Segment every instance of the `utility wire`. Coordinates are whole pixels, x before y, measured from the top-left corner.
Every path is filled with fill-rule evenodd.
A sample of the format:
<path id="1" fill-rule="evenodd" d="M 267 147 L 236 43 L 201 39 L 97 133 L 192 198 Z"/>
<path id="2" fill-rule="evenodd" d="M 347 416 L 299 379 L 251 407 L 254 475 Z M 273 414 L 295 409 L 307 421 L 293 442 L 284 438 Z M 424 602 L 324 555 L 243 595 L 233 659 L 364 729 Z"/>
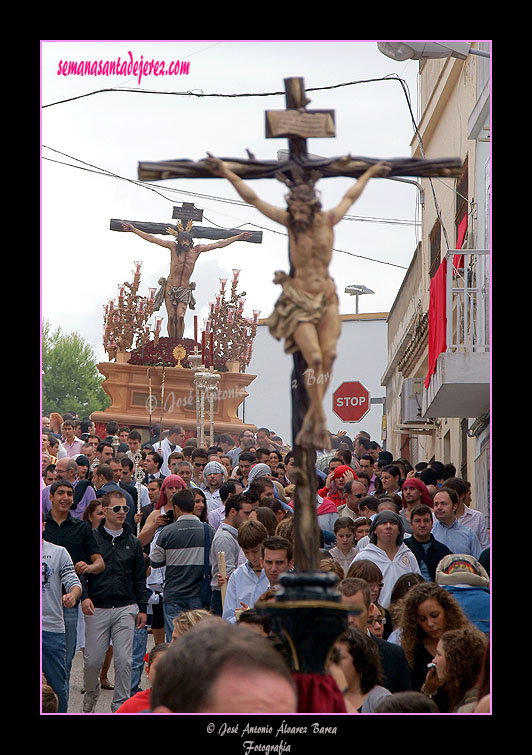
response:
<path id="1" fill-rule="evenodd" d="M 113 172 L 86 162 L 53 148 L 43 145 L 43 147 L 57 153 L 76 161 L 93 169 L 89 171 L 99 173 L 135 184 L 139 186 L 155 189 L 155 186 L 149 182 L 143 182 L 133 179 L 128 179 Z M 419 225 L 419 221 L 402 219 L 367 216 L 359 216 L 346 214 L 342 219 L 353 221 L 376 223 L 404 225 Z M 165 187 L 166 191 L 186 194 L 204 199 L 208 199 L 248 207 L 254 206 L 242 200 L 227 198 L 195 192 L 186 191 L 181 189 L 176 189 L 172 187 Z M 43 159 L 70 167 L 81 169 L 80 166 L 73 165 L 62 161 L 55 160 L 43 156 Z"/>
<path id="2" fill-rule="evenodd" d="M 405 81 L 397 76 L 397 79 L 402 87 L 410 114 L 415 133 L 418 139 L 421 154 L 424 159 L 425 155 L 423 141 L 420 133 L 412 110 L 409 92 Z M 443 222 L 432 178 L 430 176 L 428 179 L 431 189 L 437 216 L 444 234 L 445 239 L 447 246 L 447 251 L 451 248 L 446 228 Z"/>
<path id="3" fill-rule="evenodd" d="M 140 187 L 152 190 L 167 201 L 175 201 L 171 198 L 167 197 L 158 189 L 153 186 L 148 182 L 142 182 L 132 179 L 128 179 L 112 172 L 81 160 L 53 148 L 42 145 L 47 149 L 79 162 L 88 167 L 79 166 L 42 156 L 45 160 L 85 171 L 107 176 L 132 183 Z M 166 187 L 165 190 L 203 198 L 252 208 L 252 206 L 240 200 L 235 200 L 176 189 Z M 366 220 L 370 222 L 398 223 L 401 224 L 411 223 L 413 221 L 395 221 L 391 219 L 364 218 L 355 216 L 345 216 L 346 219 L 355 220 Z M 339 249 L 334 249 L 336 251 L 380 263 L 406 269 L 407 267 L 376 259 Z M 246 223 L 243 225 L 252 225 L 263 230 L 280 235 L 287 236 L 288 235 L 253 223 Z M 209 220 L 214 226 L 218 225 Z"/>
<path id="4" fill-rule="evenodd" d="M 47 104 L 42 106 L 42 109 L 69 102 L 103 93 L 115 92 L 119 92 L 141 94 L 151 94 L 173 96 L 205 98 L 245 98 L 279 96 L 283 96 L 287 93 L 284 91 L 264 92 L 230 93 L 207 93 L 200 91 L 189 90 L 181 92 L 121 87 L 112 87 L 101 89 Z M 392 81 L 396 80 L 403 81 L 395 73 L 384 77 L 363 80 L 359 80 L 320 87 L 310 87 L 305 89 L 305 92 L 330 90 L 338 88 L 367 83 L 372 83 L 380 81 Z"/>
<path id="5" fill-rule="evenodd" d="M 393 263 L 376 259 L 333 247 L 333 251 L 342 253 L 359 258 L 378 263 L 403 269 L 408 269 L 407 267 Z M 288 238 L 288 234 L 275 230 L 250 222 L 247 222 L 236 227 L 236 229 L 246 226 L 252 226 L 261 230 L 267 231 Z M 221 229 L 222 227 L 204 216 L 206 220 Z"/>
<path id="6" fill-rule="evenodd" d="M 255 93 L 207 93 L 194 91 L 176 92 L 141 89 L 123 88 L 117 87 L 98 90 L 82 95 L 46 105 L 42 108 L 64 103 L 81 98 L 107 92 L 126 92 L 142 94 L 160 94 L 172 96 L 203 97 L 236 98 L 264 97 L 284 95 L 283 91 Z M 410 95 L 405 80 L 394 73 L 383 77 L 352 81 L 320 87 L 312 87 L 306 88 L 306 92 L 329 90 L 366 83 L 374 83 L 380 81 L 398 81 L 402 88 L 415 132 L 419 142 L 421 155 L 425 157 L 423 142 L 412 109 Z M 448 249 L 450 249 L 450 243 L 446 228 L 443 222 L 432 178 L 428 177 L 429 182 L 438 219 L 442 228 Z"/>

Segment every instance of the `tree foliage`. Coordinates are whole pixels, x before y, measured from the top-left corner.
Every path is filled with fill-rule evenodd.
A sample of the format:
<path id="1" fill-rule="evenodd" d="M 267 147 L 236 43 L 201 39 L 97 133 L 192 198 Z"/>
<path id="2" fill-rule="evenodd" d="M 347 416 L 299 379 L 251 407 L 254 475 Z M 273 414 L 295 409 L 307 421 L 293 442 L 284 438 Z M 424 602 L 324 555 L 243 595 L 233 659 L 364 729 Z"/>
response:
<path id="1" fill-rule="evenodd" d="M 63 414 L 69 411 L 76 411 L 80 417 L 87 416 L 93 411 L 103 410 L 110 405 L 110 400 L 102 387 L 103 378 L 98 372 L 94 353 L 91 346 L 77 333 L 63 333 L 60 327 L 53 330 L 49 321 L 44 319 L 42 331 L 42 402 L 45 413 L 56 412 Z"/>

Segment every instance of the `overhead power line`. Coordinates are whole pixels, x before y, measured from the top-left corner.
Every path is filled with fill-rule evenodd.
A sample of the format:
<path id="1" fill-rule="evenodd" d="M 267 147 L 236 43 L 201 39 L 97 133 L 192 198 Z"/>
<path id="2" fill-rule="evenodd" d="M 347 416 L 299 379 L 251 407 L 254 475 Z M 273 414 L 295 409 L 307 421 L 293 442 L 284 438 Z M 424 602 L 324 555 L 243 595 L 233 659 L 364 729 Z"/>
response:
<path id="1" fill-rule="evenodd" d="M 146 94 L 183 97 L 210 98 L 246 98 L 280 96 L 285 96 L 286 91 L 260 92 L 230 93 L 207 93 L 200 91 L 189 90 L 181 92 L 156 90 L 125 87 L 108 87 L 47 104 L 42 106 L 43 109 L 99 94 L 108 93 L 123 93 Z M 350 86 L 367 83 L 372 83 L 380 81 L 392 81 L 396 80 L 403 81 L 397 74 L 391 74 L 384 77 L 353 81 L 319 87 L 310 87 L 306 88 L 306 92 L 330 90 Z"/>
<path id="2" fill-rule="evenodd" d="M 43 144 L 45 148 L 83 164 L 75 165 L 43 156 L 44 160 L 77 169 L 125 181 L 146 189 L 153 191 L 167 201 L 175 201 L 175 199 L 165 196 L 160 189 L 149 183 L 126 178 L 106 169 L 98 167 Z M 252 208 L 253 206 L 243 201 L 183 190 L 165 186 L 165 191 L 219 202 Z M 405 225 L 410 224 L 415 224 L 415 221 L 388 219 L 345 215 L 344 219 L 355 221 Z M 407 270 L 405 266 L 338 249 L 333 249 L 335 251 L 382 264 L 396 267 Z M 262 230 L 279 235 L 288 236 L 285 233 L 252 223 L 246 221 L 245 225 L 251 225 Z M 209 220 L 214 226 L 218 225 Z"/>

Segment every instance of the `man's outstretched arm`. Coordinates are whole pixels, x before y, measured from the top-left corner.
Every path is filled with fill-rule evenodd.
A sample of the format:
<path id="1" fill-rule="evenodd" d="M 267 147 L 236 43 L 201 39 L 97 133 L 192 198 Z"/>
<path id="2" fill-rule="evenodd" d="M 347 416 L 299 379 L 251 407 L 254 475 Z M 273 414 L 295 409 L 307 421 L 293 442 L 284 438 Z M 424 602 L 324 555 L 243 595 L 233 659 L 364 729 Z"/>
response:
<path id="1" fill-rule="evenodd" d="M 126 222 L 122 222 L 122 226 L 125 232 L 130 232 L 134 233 L 143 239 L 151 243 L 154 243 L 166 248 L 172 249 L 172 245 L 174 241 L 167 239 L 161 239 L 151 234 L 145 232 L 137 228 L 131 224 Z"/>
<path id="2" fill-rule="evenodd" d="M 347 191 L 337 207 L 327 213 L 333 225 L 340 221 L 352 205 L 359 198 L 368 182 L 373 177 L 386 177 L 389 173 L 391 169 L 391 164 L 384 161 L 380 161 L 366 170 L 357 180 L 355 184 Z"/>
<path id="3" fill-rule="evenodd" d="M 230 181 L 245 202 L 254 206 L 263 214 L 267 217 L 283 225 L 287 225 L 288 221 L 288 212 L 281 208 L 276 207 L 260 199 L 256 193 L 236 174 L 221 160 L 210 155 L 205 162 L 213 174 L 225 178 Z"/>
<path id="4" fill-rule="evenodd" d="M 251 232 L 243 232 L 241 233 L 223 240 L 218 241 L 211 244 L 203 245 L 198 245 L 195 247 L 200 253 L 224 247 L 229 245 L 237 241 L 245 241 L 251 237 Z"/>

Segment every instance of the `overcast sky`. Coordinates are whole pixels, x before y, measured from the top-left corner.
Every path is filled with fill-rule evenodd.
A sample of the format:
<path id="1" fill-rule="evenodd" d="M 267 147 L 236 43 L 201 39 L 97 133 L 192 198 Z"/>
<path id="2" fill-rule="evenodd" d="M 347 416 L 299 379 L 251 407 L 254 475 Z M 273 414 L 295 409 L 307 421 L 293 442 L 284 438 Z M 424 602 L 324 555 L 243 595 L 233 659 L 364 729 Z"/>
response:
<path id="1" fill-rule="evenodd" d="M 201 325 L 222 277 L 231 277 L 231 268 L 241 268 L 241 290 L 247 291 L 245 314 L 250 317 L 254 308 L 267 318 L 281 290 L 271 282 L 276 269 L 288 270 L 285 229 L 262 216 L 255 208 L 242 206 L 234 188 L 222 179 L 167 180 L 148 186 L 137 181 L 138 162 L 183 158 L 201 160 L 208 151 L 220 157 L 247 157 L 246 147 L 259 159 L 274 160 L 279 149 L 287 148 L 287 139 L 265 139 L 265 109 L 285 109 L 284 94 L 257 97 L 171 96 L 168 92 L 195 92 L 214 95 L 284 92 L 284 77 L 303 76 L 306 88 L 334 87 L 308 93 L 311 108 L 335 110 L 336 138 L 308 139 L 308 152 L 322 156 L 358 155 L 381 158 L 410 157 L 413 126 L 403 87 L 395 79 L 352 84 L 396 75 L 404 80 L 417 118 L 417 61 L 394 62 L 379 52 L 375 41 L 87 41 L 58 41 L 42 42 L 42 190 L 41 245 L 42 316 L 66 332 L 78 332 L 92 347 L 98 361 L 108 361 L 102 346 L 103 305 L 117 294 L 117 285 L 130 280 L 134 261 L 142 260 L 141 295 L 169 272 L 169 251 L 129 234 L 109 231 L 110 218 L 171 223 L 172 207 L 186 200 L 205 210 L 202 224 L 263 231 L 262 245 L 240 243 L 200 256 L 192 279 L 196 281 L 197 314 Z M 348 214 L 356 219 L 344 219 L 335 229 L 335 252 L 330 270 L 337 285 L 342 315 L 355 312 L 355 299 L 344 293 L 346 284 L 364 284 L 376 293 L 360 298 L 359 312 L 387 312 L 394 301 L 418 242 L 420 213 L 416 187 L 390 180 L 373 180 Z M 190 73 L 176 76 L 145 75 L 140 82 L 133 75 L 87 76 L 57 74 L 65 61 L 115 61 L 119 56 L 122 61 L 184 61 Z M 355 179 L 329 178 L 319 181 L 324 209 L 335 206 Z M 273 178 L 251 181 L 252 188 L 264 199 L 283 207 L 286 187 Z M 184 337 L 193 337 L 193 313 L 188 311 Z M 132 91 L 94 92 L 125 87 Z M 100 169 L 119 177 L 102 176 Z"/>

